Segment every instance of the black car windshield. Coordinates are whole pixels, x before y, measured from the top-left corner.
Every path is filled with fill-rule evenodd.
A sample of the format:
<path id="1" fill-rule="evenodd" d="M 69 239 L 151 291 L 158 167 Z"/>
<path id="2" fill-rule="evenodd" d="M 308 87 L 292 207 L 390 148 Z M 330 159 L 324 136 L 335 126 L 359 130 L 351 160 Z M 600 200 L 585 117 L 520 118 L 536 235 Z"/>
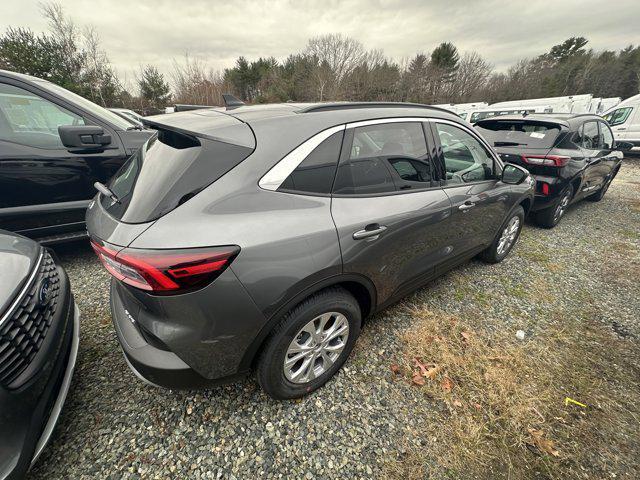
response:
<path id="1" fill-rule="evenodd" d="M 509 146 L 516 146 L 519 148 L 551 148 L 554 144 L 560 132 L 560 126 L 555 124 L 523 120 L 488 120 L 478 123 L 475 127 L 494 147 Z"/>
<path id="2" fill-rule="evenodd" d="M 95 116 L 102 119 L 123 130 L 130 128 L 132 123 L 120 117 L 116 114 L 99 105 L 94 103 L 87 99 L 48 81 L 38 80 L 36 82 L 38 86 L 56 95 L 61 97 L 70 102 L 76 104 L 89 112 Z"/>

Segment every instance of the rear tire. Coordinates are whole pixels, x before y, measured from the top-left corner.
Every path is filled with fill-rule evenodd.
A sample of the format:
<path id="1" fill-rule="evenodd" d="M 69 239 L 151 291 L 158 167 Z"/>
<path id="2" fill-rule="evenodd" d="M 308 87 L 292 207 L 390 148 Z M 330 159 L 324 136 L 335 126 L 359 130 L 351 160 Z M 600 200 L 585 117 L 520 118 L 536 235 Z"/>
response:
<path id="1" fill-rule="evenodd" d="M 273 331 L 266 343 L 259 358 L 256 375 L 260 385 L 267 394 L 276 399 L 291 399 L 301 397 L 321 387 L 342 367 L 354 346 L 360 331 L 361 321 L 361 314 L 358 302 L 350 293 L 340 287 L 332 287 L 314 294 L 285 314 Z"/>
<path id="2" fill-rule="evenodd" d="M 523 226 L 525 214 L 522 206 L 518 205 L 510 214 L 500 228 L 492 244 L 480 254 L 480 258 L 487 263 L 499 263 L 507 256 L 517 241 Z"/>
<path id="3" fill-rule="evenodd" d="M 560 221 L 564 215 L 573 197 L 573 188 L 570 184 L 563 192 L 556 203 L 551 207 L 534 213 L 533 218 L 537 225 L 549 229 L 554 228 Z"/>

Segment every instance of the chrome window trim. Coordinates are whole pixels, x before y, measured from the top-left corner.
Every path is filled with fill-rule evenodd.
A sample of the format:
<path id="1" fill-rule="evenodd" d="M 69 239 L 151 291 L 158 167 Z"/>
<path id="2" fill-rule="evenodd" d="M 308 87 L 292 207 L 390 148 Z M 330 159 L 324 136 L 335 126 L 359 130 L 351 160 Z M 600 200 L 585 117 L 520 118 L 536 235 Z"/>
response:
<path id="1" fill-rule="evenodd" d="M 42 250 L 36 263 L 33 270 L 29 276 L 25 284 L 13 301 L 6 312 L 0 319 L 0 326 L 2 326 L 6 320 L 10 317 L 18 305 L 19 305 L 26 293 L 32 285 L 38 273 L 44 257 L 44 250 Z"/>
<path id="2" fill-rule="evenodd" d="M 461 123 L 439 118 L 415 117 L 391 117 L 353 122 L 332 127 L 322 131 L 305 141 L 285 156 L 268 171 L 258 182 L 259 187 L 266 190 L 277 191 L 286 179 L 306 158 L 318 145 L 335 133 L 344 130 L 372 125 L 395 123 L 420 122 L 437 122 L 452 125 L 461 129 L 469 134 L 484 146 L 499 167 L 503 169 L 503 164 L 500 158 L 481 136 L 471 128 Z"/>
<path id="3" fill-rule="evenodd" d="M 318 145 L 335 133 L 345 130 L 345 125 L 343 124 L 322 131 L 305 141 L 285 156 L 264 175 L 258 183 L 260 187 L 267 190 L 276 191 L 286 179 L 306 158 Z"/>

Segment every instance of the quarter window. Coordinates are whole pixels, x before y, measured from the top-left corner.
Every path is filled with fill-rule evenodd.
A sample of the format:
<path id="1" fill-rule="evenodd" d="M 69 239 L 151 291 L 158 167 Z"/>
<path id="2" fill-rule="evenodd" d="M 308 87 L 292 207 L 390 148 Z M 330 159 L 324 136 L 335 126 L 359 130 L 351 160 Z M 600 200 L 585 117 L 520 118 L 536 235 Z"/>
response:
<path id="1" fill-rule="evenodd" d="M 426 142 L 422 125 L 416 121 L 372 125 L 355 128 L 353 132 L 353 139 L 348 159 L 342 161 L 338 168 L 334 189 L 334 194 L 368 194 L 392 192 L 398 189 L 424 188 L 430 186 L 431 176 L 431 166 L 428 158 Z"/>
<path id="2" fill-rule="evenodd" d="M 465 183 L 493 179 L 495 178 L 494 159 L 484 146 L 474 137 L 460 128 L 449 124 L 436 123 L 436 129 L 439 137 L 444 159 L 447 184 Z"/>
<path id="3" fill-rule="evenodd" d="M 11 142 L 38 148 L 55 149 L 63 148 L 58 132 L 58 127 L 64 125 L 84 125 L 85 123 L 82 117 L 71 112 L 24 89 L 9 84 L 0 84 L 0 140 Z"/>
<path id="4" fill-rule="evenodd" d="M 344 131 L 340 131 L 335 133 L 326 139 L 311 152 L 285 180 L 277 191 L 289 191 L 312 194 L 328 194 L 330 193 L 340 152 Z"/>

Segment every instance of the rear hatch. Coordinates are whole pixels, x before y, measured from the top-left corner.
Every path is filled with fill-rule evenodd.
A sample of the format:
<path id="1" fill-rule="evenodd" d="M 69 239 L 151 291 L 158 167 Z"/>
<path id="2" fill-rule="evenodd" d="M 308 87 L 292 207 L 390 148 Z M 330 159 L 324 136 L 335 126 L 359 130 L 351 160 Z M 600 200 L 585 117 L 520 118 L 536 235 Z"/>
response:
<path id="1" fill-rule="evenodd" d="M 520 165 L 530 170 L 533 174 L 548 175 L 561 166 L 562 161 L 556 162 L 553 157 L 546 159 L 555 145 L 557 145 L 563 133 L 563 127 L 556 122 L 537 119 L 506 119 L 492 118 L 476 122 L 475 128 L 494 148 L 504 161 Z"/>
<path id="2" fill-rule="evenodd" d="M 220 178 L 250 155 L 255 147 L 255 137 L 247 124 L 220 111 L 203 110 L 162 115 L 145 119 L 146 124 L 157 131 L 122 167 L 108 183 L 108 187 L 118 200 L 99 194 L 96 202 L 87 212 L 87 228 L 91 237 L 118 246 L 127 246 L 158 219 L 189 200 Z"/>

